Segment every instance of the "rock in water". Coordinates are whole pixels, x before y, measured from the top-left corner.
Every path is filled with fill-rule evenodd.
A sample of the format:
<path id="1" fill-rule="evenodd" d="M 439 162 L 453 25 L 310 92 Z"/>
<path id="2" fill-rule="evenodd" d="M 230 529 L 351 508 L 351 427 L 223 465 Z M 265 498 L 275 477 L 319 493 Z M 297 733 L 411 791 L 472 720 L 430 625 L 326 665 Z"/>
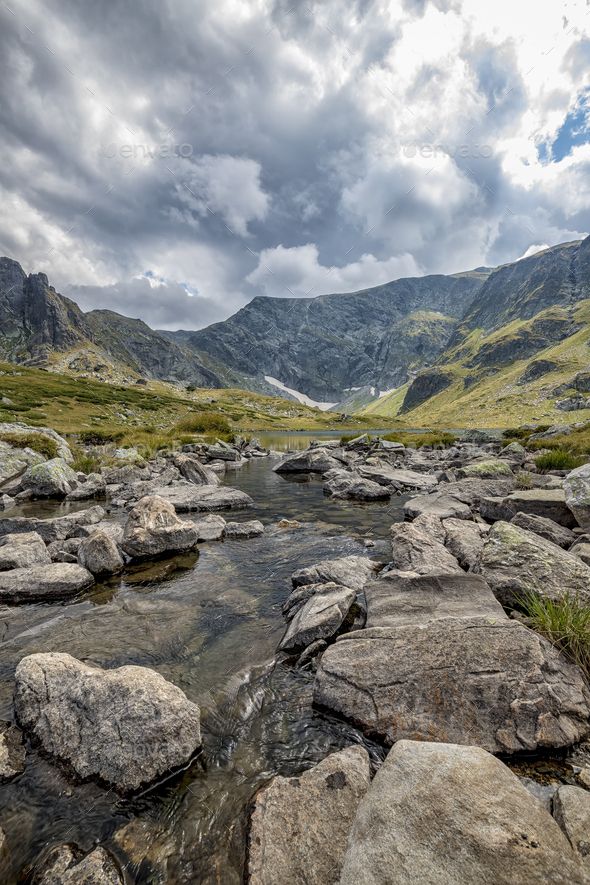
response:
<path id="1" fill-rule="evenodd" d="M 0 573 L 0 601 L 7 603 L 20 603 L 66 599 L 90 587 L 94 582 L 92 575 L 84 568 L 79 565 L 70 563 L 50 563 L 12 570 Z"/>
<path id="2" fill-rule="evenodd" d="M 173 504 L 156 495 L 143 497 L 130 512 L 125 528 L 122 546 L 124 551 L 133 558 L 143 558 L 185 551 L 195 546 L 198 541 L 198 532 L 194 524 L 182 522 L 177 516 Z"/>
<path id="3" fill-rule="evenodd" d="M 23 476 L 21 485 L 24 490 L 30 490 L 34 498 L 63 498 L 77 487 L 77 475 L 62 458 L 56 458 L 28 468 Z"/>
<path id="4" fill-rule="evenodd" d="M 563 484 L 565 495 L 565 500 L 568 507 L 581 527 L 590 532 L 590 462 L 570 472 L 564 479 Z"/>
<path id="5" fill-rule="evenodd" d="M 111 670 L 89 666 L 64 653 L 38 653 L 22 658 L 16 669 L 14 702 L 18 721 L 41 745 L 46 752 L 69 764 L 80 778 L 96 777 L 122 791 L 129 791 L 150 783 L 188 761 L 200 745 L 200 712 L 198 706 L 188 700 L 182 691 L 151 669 L 137 666 L 125 666 Z"/>
<path id="6" fill-rule="evenodd" d="M 316 592 L 297 610 L 279 646 L 280 650 L 287 651 L 302 650 L 315 640 L 332 638 L 341 627 L 346 618 L 355 599 L 356 590 L 333 584 L 328 584 L 318 587 Z"/>
<path id="7" fill-rule="evenodd" d="M 157 488 L 155 494 L 171 503 L 177 512 L 211 512 L 236 508 L 239 509 L 251 506 L 253 502 L 250 496 L 243 491 L 226 486 L 202 485 L 196 485 L 186 482 L 177 482 L 161 488 Z"/>
<path id="8" fill-rule="evenodd" d="M 194 484 L 199 485 L 205 484 L 210 485 L 219 485 L 220 481 L 216 473 L 208 467 L 201 463 L 197 456 L 193 454 L 180 453 L 174 456 L 173 462 L 184 479 Z"/>
<path id="9" fill-rule="evenodd" d="M 242 522 L 227 522 L 225 526 L 224 535 L 227 539 L 248 539 L 260 536 L 264 534 L 264 526 L 262 522 L 258 520 L 250 520 Z"/>
<path id="10" fill-rule="evenodd" d="M 198 532 L 198 541 L 220 540 L 223 536 L 226 525 L 226 520 L 221 516 L 217 514 L 211 514 L 196 520 L 193 524 Z"/>
<path id="11" fill-rule="evenodd" d="M 25 752 L 21 731 L 15 725 L 5 722 L 0 724 L 0 783 L 7 782 L 24 770 Z"/>
<path id="12" fill-rule="evenodd" d="M 24 568 L 34 565 L 50 563 L 51 558 L 41 536 L 35 532 L 9 534 L 0 538 L 0 570 Z"/>
<path id="13" fill-rule="evenodd" d="M 334 885 L 338 882 L 341 863 L 346 849 L 348 834 L 360 800 L 370 785 L 369 755 L 360 747 L 350 747 L 331 755 L 315 766 L 297 777 L 287 778 L 278 776 L 257 793 L 251 819 L 249 846 L 248 871 L 250 885 Z"/>
<path id="14" fill-rule="evenodd" d="M 116 574 L 123 569 L 124 563 L 116 543 L 106 532 L 97 531 L 88 538 L 82 540 L 78 548 L 77 554 L 79 563 L 95 576 L 106 576 Z"/>
<path id="15" fill-rule="evenodd" d="M 60 845 L 50 851 L 41 864 L 35 871 L 33 878 L 33 885 L 123 885 L 124 880 L 118 865 L 114 859 L 106 850 L 99 846 L 85 856 L 71 845 Z"/>
<path id="16" fill-rule="evenodd" d="M 340 500 L 354 500 L 364 502 L 379 500 L 388 500 L 391 493 L 387 488 L 371 480 L 361 477 L 357 474 L 342 470 L 335 470 L 330 473 L 323 487 L 324 494 Z"/>
<path id="17" fill-rule="evenodd" d="M 278 473 L 304 473 L 309 472 L 324 473 L 329 470 L 342 468 L 342 463 L 334 458 L 326 448 L 315 448 L 288 455 L 277 465 L 272 469 Z"/>
<path id="18" fill-rule="evenodd" d="M 459 885 L 511 885 L 515 882 L 562 885 L 581 885 L 587 881 L 577 857 L 553 818 L 503 763 L 478 747 L 402 740 L 391 750 L 361 802 L 352 827 L 339 881 L 343 885 L 418 885 Z"/>
<path id="19" fill-rule="evenodd" d="M 379 567 L 376 563 L 366 557 L 353 555 L 330 560 L 325 560 L 311 566 L 297 570 L 292 576 L 292 581 L 294 588 L 307 584 L 333 582 L 357 590 L 362 590 L 367 580 L 375 575 Z"/>
<path id="20" fill-rule="evenodd" d="M 532 593 L 558 600 L 565 592 L 590 598 L 590 568 L 576 556 L 534 533 L 521 528 L 513 523 L 499 521 L 494 524 L 487 535 L 480 558 L 474 569 L 486 579 L 497 597 L 504 606 L 512 606 L 528 593 Z"/>

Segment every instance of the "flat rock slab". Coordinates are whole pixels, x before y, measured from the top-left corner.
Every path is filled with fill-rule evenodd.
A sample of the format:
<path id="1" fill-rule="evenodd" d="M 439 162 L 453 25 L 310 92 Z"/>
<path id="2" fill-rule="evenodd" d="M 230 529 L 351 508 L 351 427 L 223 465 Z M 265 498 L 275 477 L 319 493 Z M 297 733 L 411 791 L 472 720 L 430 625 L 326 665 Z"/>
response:
<path id="1" fill-rule="evenodd" d="M 24 517 L 7 517 L 0 520 L 0 536 L 15 533 L 37 532 L 46 544 L 59 540 L 64 540 L 73 536 L 79 527 L 96 524 L 105 519 L 106 514 L 104 509 L 99 504 L 95 506 L 60 517 L 49 519 L 44 519 Z"/>
<path id="2" fill-rule="evenodd" d="M 502 762 L 477 747 L 402 740 L 392 749 L 361 801 L 352 827 L 339 885 L 461 885 L 513 885 L 518 882 L 534 885 L 581 885 L 587 881 L 578 858 L 554 819 Z"/>
<path id="3" fill-rule="evenodd" d="M 359 475 L 397 491 L 414 490 L 432 490 L 439 484 L 435 476 L 406 469 L 389 467 L 387 464 L 380 466 L 362 466 L 358 468 Z"/>
<path id="4" fill-rule="evenodd" d="M 242 522 L 227 522 L 225 526 L 224 535 L 227 539 L 248 539 L 264 535 L 264 524 L 258 520 L 251 520 Z"/>
<path id="5" fill-rule="evenodd" d="M 489 617 L 501 620 L 506 618 L 504 611 L 484 579 L 478 576 L 463 573 L 457 574 L 423 576 L 412 578 L 386 573 L 378 579 L 371 581 L 365 587 L 367 610 L 366 628 L 377 627 L 390 627 L 406 625 L 425 625 L 435 620 L 456 617 L 460 618 Z"/>
<path id="6" fill-rule="evenodd" d="M 379 569 L 379 565 L 366 557 L 352 555 L 330 560 L 324 560 L 309 567 L 300 569 L 292 574 L 292 583 L 294 588 L 307 584 L 327 583 L 333 582 L 355 590 L 362 590 L 367 580 L 375 575 Z"/>
<path id="7" fill-rule="evenodd" d="M 532 532 L 564 549 L 570 548 L 576 539 L 576 535 L 569 529 L 555 522 L 550 518 L 519 512 L 509 521 L 514 525 Z"/>
<path id="8" fill-rule="evenodd" d="M 42 653 L 26 656 L 17 665 L 15 679 L 15 709 L 19 723 L 33 735 L 47 753 L 69 764 L 81 779 L 95 777 L 123 791 L 129 791 L 151 782 L 188 761 L 200 744 L 200 714 L 198 706 L 188 700 L 182 691 L 151 669 L 137 666 L 126 666 L 110 670 L 89 666 L 64 653 Z"/>
<path id="9" fill-rule="evenodd" d="M 156 489 L 153 493 L 170 502 L 177 512 L 212 512 L 252 506 L 254 501 L 246 493 L 228 486 L 204 485 L 197 486 L 192 484 L 174 483 L 169 486 Z"/>
<path id="10" fill-rule="evenodd" d="M 504 606 L 511 606 L 520 602 L 525 594 L 532 593 L 557 600 L 565 593 L 586 596 L 590 601 L 590 568 L 576 556 L 534 533 L 521 528 L 513 523 L 499 521 L 492 526 L 485 541 L 479 561 L 474 570 L 482 575 L 488 582 L 496 596 Z"/>
<path id="11" fill-rule="evenodd" d="M 549 643 L 516 621 L 492 617 L 440 619 L 429 623 L 385 628 L 375 627 L 345 635 L 323 653 L 314 686 L 314 702 L 360 725 L 366 733 L 389 744 L 404 738 L 475 744 L 496 753 L 510 753 L 547 747 L 568 747 L 589 732 L 590 697 L 579 669 L 558 653 Z"/>
<path id="12" fill-rule="evenodd" d="M 327 757 L 314 767 L 296 777 L 288 778 L 277 776 L 264 788 L 257 793 L 251 819 L 249 845 L 248 870 L 250 885 L 333 885 L 338 882 L 341 863 L 346 849 L 348 834 L 361 799 L 371 783 L 368 753 L 361 747 L 350 747 Z"/>
<path id="13" fill-rule="evenodd" d="M 10 604 L 57 600 L 69 598 L 89 588 L 95 582 L 91 573 L 81 566 L 73 563 L 56 563 L 51 563 L 16 569 L 0 573 L 0 601 Z"/>
<path id="14" fill-rule="evenodd" d="M 548 518 L 561 525 L 571 529 L 577 525 L 577 521 L 566 503 L 564 489 L 531 489 L 522 491 L 514 492 L 507 496 L 499 496 L 485 497 L 480 501 L 479 509 L 482 517 L 491 522 L 498 520 L 509 521 L 519 512 Z"/>
<path id="15" fill-rule="evenodd" d="M 404 514 L 410 519 L 414 519 L 422 515 L 430 515 L 442 519 L 452 518 L 471 519 L 472 515 L 470 505 L 445 492 L 438 492 L 431 495 L 421 495 L 411 498 L 404 506 Z"/>
<path id="16" fill-rule="evenodd" d="M 44 542 L 40 535 L 35 532 L 6 535 L 0 538 L 0 571 L 32 566 L 52 562 Z"/>
<path id="17" fill-rule="evenodd" d="M 334 636 L 341 627 L 347 616 L 356 596 L 356 590 L 332 584 L 328 584 L 318 589 L 298 610 L 294 616 L 279 646 L 279 650 L 286 651 L 304 650 L 311 642 L 321 639 L 328 639 Z"/>

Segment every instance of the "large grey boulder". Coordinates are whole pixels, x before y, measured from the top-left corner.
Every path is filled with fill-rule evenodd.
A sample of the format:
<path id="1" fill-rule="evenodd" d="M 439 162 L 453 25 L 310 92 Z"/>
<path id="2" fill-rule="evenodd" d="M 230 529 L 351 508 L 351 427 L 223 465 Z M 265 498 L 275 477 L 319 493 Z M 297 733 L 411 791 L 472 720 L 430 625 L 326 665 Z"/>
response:
<path id="1" fill-rule="evenodd" d="M 590 463 L 580 466 L 566 475 L 563 481 L 563 485 L 566 504 L 580 526 L 586 530 L 590 531 Z"/>
<path id="2" fill-rule="evenodd" d="M 314 448 L 288 455 L 278 464 L 272 469 L 278 473 L 306 473 L 310 472 L 323 474 L 329 470 L 342 467 L 341 462 L 335 459 L 326 448 Z"/>
<path id="3" fill-rule="evenodd" d="M 97 524 L 105 519 L 105 511 L 99 504 L 95 506 L 60 517 L 45 519 L 33 517 L 6 517 L 0 520 L 0 537 L 8 534 L 19 533 L 37 532 L 46 544 L 59 540 L 64 540 L 74 536 L 79 528 Z"/>
<path id="4" fill-rule="evenodd" d="M 577 557 L 545 539 L 512 523 L 500 521 L 492 526 L 486 538 L 479 561 L 473 569 L 487 580 L 498 599 L 506 606 L 518 604 L 526 594 L 533 593 L 556 600 L 566 593 L 584 596 L 590 601 L 590 568 Z"/>
<path id="5" fill-rule="evenodd" d="M 402 740 L 390 752 L 361 801 L 352 827 L 339 881 L 341 885 L 459 885 L 512 885 L 516 881 L 533 885 L 581 885 L 588 881 L 573 850 L 553 818 L 502 762 L 478 747 Z"/>
<path id="6" fill-rule="evenodd" d="M 69 598 L 89 588 L 94 582 L 93 576 L 84 568 L 77 564 L 52 562 L 52 563 L 14 569 L 10 571 L 0 572 L 0 601 L 9 604 L 58 600 Z"/>
<path id="7" fill-rule="evenodd" d="M 547 747 L 569 747 L 589 732 L 590 696 L 580 671 L 543 639 L 519 623 L 502 616 L 457 617 L 458 602 L 455 597 L 450 617 L 444 618 L 439 610 L 437 619 L 380 627 L 371 627 L 341 636 L 322 656 L 314 686 L 314 703 L 356 723 L 369 735 L 390 744 L 404 738 L 476 744 L 496 753 L 511 753 Z"/>
<path id="8" fill-rule="evenodd" d="M 122 546 L 125 553 L 133 558 L 138 559 L 185 551 L 195 546 L 198 541 L 198 532 L 193 524 L 182 522 L 177 515 L 172 504 L 160 496 L 146 496 L 140 500 L 130 512 L 125 527 Z"/>
<path id="9" fill-rule="evenodd" d="M 367 580 L 376 574 L 379 568 L 378 564 L 363 556 L 352 555 L 335 559 L 321 561 L 311 566 L 297 570 L 292 575 L 292 582 L 294 588 L 307 584 L 312 584 L 333 582 L 355 590 L 362 590 Z"/>
<path id="10" fill-rule="evenodd" d="M 536 488 L 521 491 L 517 491 L 505 496 L 492 496 L 482 498 L 479 505 L 480 513 L 483 518 L 491 522 L 499 520 L 509 521 L 518 513 L 532 514 L 550 519 L 557 523 L 570 529 L 576 527 L 576 521 L 573 514 L 566 504 L 564 489 Z"/>
<path id="11" fill-rule="evenodd" d="M 32 885 L 124 885 L 124 879 L 116 860 L 103 847 L 99 846 L 86 855 L 71 845 L 60 845 L 51 850 L 34 872 Z"/>
<path id="12" fill-rule="evenodd" d="M 330 639 L 340 630 L 350 610 L 356 595 L 356 590 L 333 584 L 326 584 L 321 587 L 317 587 L 315 591 L 310 597 L 297 611 L 292 619 L 284 636 L 279 645 L 279 650 L 291 652 L 304 649 L 314 641 L 320 639 Z"/>
<path id="13" fill-rule="evenodd" d="M 110 670 L 89 666 L 66 654 L 58 653 L 29 654 L 16 667 L 14 700 L 17 718 L 47 753 L 69 764 L 80 778 L 96 777 L 122 791 L 129 791 L 151 782 L 188 761 L 200 745 L 200 714 L 198 706 L 188 700 L 182 691 L 151 669 L 137 666 L 126 666 Z"/>
<path id="14" fill-rule="evenodd" d="M 336 499 L 366 502 L 378 500 L 389 500 L 391 491 L 382 485 L 369 479 L 361 477 L 356 473 L 343 470 L 336 470 L 328 472 L 323 488 L 324 494 Z"/>
<path id="15" fill-rule="evenodd" d="M 34 498 L 64 498 L 78 486 L 77 475 L 67 463 L 61 458 L 55 458 L 29 467 L 25 472 L 21 481 L 21 489 L 30 491 Z"/>
<path id="16" fill-rule="evenodd" d="M 442 525 L 445 533 L 444 543 L 447 549 L 457 560 L 463 569 L 469 570 L 473 568 L 479 559 L 488 530 L 488 526 L 468 520 L 451 518 L 443 521 Z"/>
<path id="17" fill-rule="evenodd" d="M 312 768 L 296 777 L 287 778 L 278 776 L 256 794 L 250 825 L 248 872 L 250 885 L 333 885 L 338 882 L 341 863 L 347 846 L 347 839 L 359 802 L 370 785 L 369 757 L 365 750 L 357 746 L 334 753 Z"/>
<path id="18" fill-rule="evenodd" d="M 410 499 L 404 506 L 404 512 L 407 518 L 414 519 L 422 515 L 430 515 L 442 519 L 454 518 L 465 519 L 471 519 L 472 514 L 470 505 L 452 495 L 441 491 L 430 495 L 419 495 Z"/>
<path id="19" fill-rule="evenodd" d="M 41 536 L 36 532 L 10 534 L 0 537 L 0 571 L 27 567 L 51 562 L 51 558 Z"/>
<path id="20" fill-rule="evenodd" d="M 444 574 L 461 572 L 462 570 L 458 562 L 440 541 L 418 527 L 413 523 L 404 522 L 393 524 L 391 528 L 392 554 L 392 563 L 395 568 L 405 571 L 411 571 L 417 574 Z"/>
<path id="21" fill-rule="evenodd" d="M 576 535 L 569 529 L 545 517 L 519 512 L 509 521 L 514 525 L 534 533 L 564 549 L 570 548 L 576 539 Z"/>
<path id="22" fill-rule="evenodd" d="M 174 456 L 173 462 L 183 478 L 192 483 L 198 485 L 219 485 L 220 481 L 218 476 L 213 470 L 202 463 L 196 455 L 187 453 L 179 453 Z"/>
<path id="23" fill-rule="evenodd" d="M 77 554 L 79 563 L 96 577 L 104 577 L 118 573 L 124 568 L 124 562 L 116 543 L 109 535 L 102 531 L 97 531 L 88 538 L 82 540 L 78 548 Z"/>
<path id="24" fill-rule="evenodd" d="M 590 874 L 590 793 L 586 790 L 579 787 L 567 785 L 560 785 L 553 800 L 553 815 L 565 833 L 572 846 L 582 860 L 586 872 Z"/>
<path id="25" fill-rule="evenodd" d="M 207 485 L 196 485 L 186 482 L 175 482 L 168 486 L 155 488 L 153 494 L 158 496 L 171 503 L 177 512 L 211 512 L 252 506 L 253 502 L 249 495 L 242 491 L 227 486 Z"/>

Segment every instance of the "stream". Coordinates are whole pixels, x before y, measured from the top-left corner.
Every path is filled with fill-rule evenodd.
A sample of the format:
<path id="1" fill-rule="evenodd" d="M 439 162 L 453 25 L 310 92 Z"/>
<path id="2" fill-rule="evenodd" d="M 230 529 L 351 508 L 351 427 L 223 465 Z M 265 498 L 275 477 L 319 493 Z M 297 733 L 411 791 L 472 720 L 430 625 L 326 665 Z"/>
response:
<path id="1" fill-rule="evenodd" d="M 85 662 L 111 668 L 131 663 L 154 668 L 201 706 L 203 750 L 189 768 L 140 795 L 127 799 L 94 783 L 76 783 L 61 767 L 27 745 L 26 771 L 4 787 L 0 821 L 12 850 L 4 882 L 20 882 L 45 848 L 64 842 L 77 843 L 85 852 L 101 841 L 126 864 L 130 883 L 240 883 L 243 877 L 249 804 L 256 790 L 273 776 L 297 774 L 333 751 L 354 742 L 362 743 L 377 761 L 384 752 L 366 741 L 353 727 L 311 708 L 312 673 L 276 659 L 275 650 L 285 628 L 280 606 L 289 593 L 291 572 L 325 558 L 365 553 L 385 561 L 389 557 L 388 530 L 392 522 L 403 519 L 403 496 L 389 502 L 360 505 L 325 498 L 319 478 L 285 479 L 271 470 L 277 458 L 253 459 L 241 468 L 227 470 L 225 482 L 250 494 L 256 507 L 224 515 L 229 519 L 261 518 L 267 531 L 257 539 L 201 543 L 196 553 L 139 566 L 70 603 L 2 607 L 0 622 L 0 719 L 13 719 L 12 696 L 15 664 L 27 653 L 65 651 Z M 263 445 L 285 448 L 299 447 L 290 434 L 259 435 Z M 19 513 L 48 516 L 68 512 L 64 505 L 29 505 Z M 281 518 L 300 521 L 300 528 L 279 528 Z M 371 538 L 376 545 L 366 551 L 365 538 Z M 304 448 L 310 437 L 296 434 Z"/>

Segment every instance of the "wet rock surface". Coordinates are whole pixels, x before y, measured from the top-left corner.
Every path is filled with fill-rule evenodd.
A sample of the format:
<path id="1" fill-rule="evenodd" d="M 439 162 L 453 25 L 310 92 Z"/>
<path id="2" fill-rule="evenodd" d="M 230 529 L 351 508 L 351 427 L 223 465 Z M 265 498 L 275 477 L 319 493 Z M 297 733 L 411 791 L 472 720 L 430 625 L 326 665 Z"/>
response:
<path id="1" fill-rule="evenodd" d="M 167 500 L 159 496 L 146 496 L 130 511 L 125 528 L 122 545 L 124 550 L 130 557 L 139 559 L 188 550 L 198 543 L 198 533 L 194 525 L 182 522 L 176 514 L 174 506 Z"/>
<path id="2" fill-rule="evenodd" d="M 23 603 L 46 600 L 59 600 L 69 598 L 89 588 L 94 582 L 93 578 L 89 571 L 81 566 L 73 563 L 50 563 L 0 572 L 0 601 L 10 604 Z"/>

